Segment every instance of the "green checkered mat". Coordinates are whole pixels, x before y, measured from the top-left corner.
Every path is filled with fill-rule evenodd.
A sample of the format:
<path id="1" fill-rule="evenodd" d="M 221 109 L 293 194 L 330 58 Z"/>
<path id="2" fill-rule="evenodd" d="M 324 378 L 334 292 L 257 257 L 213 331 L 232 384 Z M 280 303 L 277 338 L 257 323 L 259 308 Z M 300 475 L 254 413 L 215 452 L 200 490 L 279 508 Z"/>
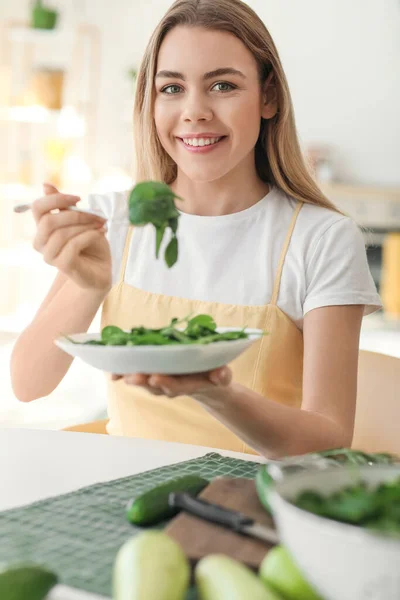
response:
<path id="1" fill-rule="evenodd" d="M 169 479 L 195 473 L 210 480 L 218 476 L 254 478 L 259 464 L 239 459 L 224 457 L 216 453 L 210 453 L 202 457 L 104 483 L 97 484 L 63 495 L 34 503 L 25 507 L 13 509 L 0 513 L 0 563 L 32 561 L 46 566 L 58 574 L 63 584 L 106 596 L 111 596 L 111 581 L 113 564 L 117 551 L 126 540 L 141 530 L 127 522 L 125 514 L 127 502 L 147 490 Z M 189 598 L 194 598 L 193 589 Z"/>

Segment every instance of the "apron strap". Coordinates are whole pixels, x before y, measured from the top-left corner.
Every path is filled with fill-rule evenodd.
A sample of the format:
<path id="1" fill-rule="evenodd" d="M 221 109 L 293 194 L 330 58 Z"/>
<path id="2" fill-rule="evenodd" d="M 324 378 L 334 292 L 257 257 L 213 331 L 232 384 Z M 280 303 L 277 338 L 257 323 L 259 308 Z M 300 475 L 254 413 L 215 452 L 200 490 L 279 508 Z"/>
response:
<path id="1" fill-rule="evenodd" d="M 125 274 L 128 257 L 129 253 L 130 245 L 131 240 L 133 231 L 133 226 L 129 226 L 128 232 L 126 238 L 123 255 L 121 264 L 119 280 L 119 284 L 123 282 L 125 278 Z"/>
<path id="2" fill-rule="evenodd" d="M 278 266 L 274 284 L 272 298 L 270 304 L 275 305 L 277 304 L 280 286 L 283 267 L 290 242 L 294 229 L 298 215 L 302 206 L 303 206 L 303 202 L 298 201 L 297 206 L 292 217 L 290 225 L 288 230 Z"/>

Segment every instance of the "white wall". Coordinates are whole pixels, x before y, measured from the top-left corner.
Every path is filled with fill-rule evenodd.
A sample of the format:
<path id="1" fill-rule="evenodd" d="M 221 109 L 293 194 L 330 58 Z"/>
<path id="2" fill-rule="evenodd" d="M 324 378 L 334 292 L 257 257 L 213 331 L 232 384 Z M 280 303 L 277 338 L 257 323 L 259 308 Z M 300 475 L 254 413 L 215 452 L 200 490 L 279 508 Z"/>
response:
<path id="1" fill-rule="evenodd" d="M 400 183 L 400 79 L 400 0 L 251 0 L 247 1 L 257 11 L 269 28 L 279 50 L 292 93 L 299 132 L 303 143 L 322 142 L 333 145 L 339 174 L 343 180 L 389 185 Z M 154 0 L 142 3 L 137 0 L 48 0 L 63 10 L 65 24 L 78 20 L 87 19 L 101 28 L 103 44 L 103 69 L 99 95 L 100 110 L 98 144 L 96 163 L 100 169 L 110 165 L 129 166 L 130 134 L 127 118 L 130 110 L 130 89 L 126 71 L 131 65 L 138 64 L 148 38 L 153 28 L 170 4 L 170 0 Z M 30 0 L 0 0 L 0 18 L 22 17 L 30 4 Z"/>

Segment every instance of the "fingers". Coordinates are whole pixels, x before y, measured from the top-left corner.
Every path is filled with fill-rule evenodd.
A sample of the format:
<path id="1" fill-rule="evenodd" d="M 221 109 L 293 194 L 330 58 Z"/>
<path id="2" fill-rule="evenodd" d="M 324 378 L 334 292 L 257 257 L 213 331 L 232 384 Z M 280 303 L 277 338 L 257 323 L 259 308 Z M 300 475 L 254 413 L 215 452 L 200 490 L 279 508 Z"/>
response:
<path id="1" fill-rule="evenodd" d="M 128 378 L 131 384 L 140 386 L 143 385 L 147 385 L 151 376 L 149 375 L 143 374 L 137 373 L 139 374 L 135 374 L 123 376 L 126 382 Z"/>
<path id="2" fill-rule="evenodd" d="M 123 377 L 126 384 L 139 386 L 146 390 L 152 394 L 157 396 L 164 395 L 169 395 L 169 390 L 166 388 L 161 386 L 154 381 L 154 376 L 142 374 L 135 374 L 131 375 L 127 375 Z"/>
<path id="3" fill-rule="evenodd" d="M 132 385 L 137 385 L 141 387 L 149 392 L 153 395 L 157 396 L 166 395 L 162 389 L 151 386 L 147 383 L 150 377 L 151 376 L 142 374 L 130 375 L 122 376 L 124 375 L 111 374 L 111 381 L 117 381 L 124 378 L 125 383 Z"/>
<path id="4" fill-rule="evenodd" d="M 45 195 L 57 193 L 59 193 L 59 191 L 55 186 L 50 183 L 44 183 L 43 186 L 43 188 Z"/>
<path id="5" fill-rule="evenodd" d="M 133 385 L 141 387 L 149 392 L 153 395 L 157 396 L 166 395 L 172 397 L 170 389 L 164 386 L 160 385 L 160 381 L 156 381 L 155 377 L 159 378 L 163 376 L 159 376 L 140 374 L 131 374 L 123 376 L 115 375 L 113 374 L 111 378 L 114 381 L 118 380 L 122 377 L 125 383 L 129 385 Z M 164 375 L 165 380 L 167 378 Z"/>
<path id="6" fill-rule="evenodd" d="M 32 204 L 32 211 L 36 223 L 38 223 L 43 216 L 53 210 L 57 209 L 64 210 L 71 206 L 75 206 L 80 199 L 80 196 L 69 195 L 57 193 L 51 193 L 34 201 Z"/>
<path id="7" fill-rule="evenodd" d="M 86 248 L 95 242 L 99 235 L 99 231 L 93 230 L 87 230 L 73 237 L 63 246 L 63 247 L 57 256 L 52 261 L 52 265 L 56 266 L 60 270 L 67 273 L 69 269 L 74 262 L 77 256 Z"/>
<path id="8" fill-rule="evenodd" d="M 183 395 L 189 395 L 204 390 L 208 387 L 214 387 L 210 382 L 206 374 L 198 374 L 200 375 L 178 376 L 174 376 L 152 375 L 149 380 L 150 389 L 161 389 L 165 395 L 171 398 Z"/>
<path id="9" fill-rule="evenodd" d="M 231 369 L 225 366 L 209 372 L 208 375 L 209 380 L 215 385 L 219 385 L 226 386 L 230 384 L 232 380 L 233 375 Z"/>
<path id="10" fill-rule="evenodd" d="M 56 214 L 47 213 L 42 216 L 38 223 L 36 235 L 32 246 L 38 251 L 41 252 L 55 232 L 57 232 L 58 237 L 68 235 L 65 231 L 61 233 L 60 229 L 71 229 L 72 226 L 77 227 L 93 228 L 103 226 L 106 219 L 86 213 L 64 210 Z M 75 229 L 76 233 L 80 233 L 82 229 Z"/>
<path id="11" fill-rule="evenodd" d="M 40 250 L 42 253 L 44 261 L 49 264 L 53 264 L 61 252 L 72 239 L 88 231 L 97 231 L 101 232 L 106 230 L 100 225 L 81 225 L 69 227 L 64 227 L 54 232 L 51 236 L 47 244 L 41 247 Z"/>
<path id="12" fill-rule="evenodd" d="M 125 375 L 123 378 L 125 383 L 142 387 L 150 392 L 154 395 L 165 395 L 172 398 L 182 395 L 189 395 L 203 391 L 209 388 L 213 388 L 216 386 L 228 386 L 232 380 L 232 372 L 230 368 L 226 367 L 222 367 L 215 370 L 205 373 L 191 375 L 171 376 L 154 374 L 150 375 L 139 374 Z"/>

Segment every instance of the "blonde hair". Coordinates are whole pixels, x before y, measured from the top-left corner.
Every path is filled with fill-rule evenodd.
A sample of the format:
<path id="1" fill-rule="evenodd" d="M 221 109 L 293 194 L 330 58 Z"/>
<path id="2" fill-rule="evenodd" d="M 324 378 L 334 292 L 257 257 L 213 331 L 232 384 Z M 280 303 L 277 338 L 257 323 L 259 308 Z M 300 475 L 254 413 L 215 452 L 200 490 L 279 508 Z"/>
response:
<path id="1" fill-rule="evenodd" d="M 260 82 L 262 85 L 272 70 L 276 89 L 278 110 L 275 116 L 270 119 L 261 121 L 260 132 L 255 149 L 256 172 L 263 181 L 274 185 L 290 196 L 304 202 L 339 211 L 322 193 L 307 166 L 300 147 L 296 130 L 293 107 L 287 81 L 274 42 L 262 21 L 248 5 L 238 0 L 177 0 L 169 9 L 154 31 L 148 44 L 138 73 L 134 111 L 134 122 L 136 173 L 136 181 L 159 180 L 169 184 L 175 180 L 177 172 L 177 166 L 161 145 L 156 130 L 153 114 L 155 89 L 154 82 L 159 50 L 163 40 L 168 32 L 178 25 L 193 26 L 231 33 L 241 40 L 255 58 L 258 66 Z"/>

